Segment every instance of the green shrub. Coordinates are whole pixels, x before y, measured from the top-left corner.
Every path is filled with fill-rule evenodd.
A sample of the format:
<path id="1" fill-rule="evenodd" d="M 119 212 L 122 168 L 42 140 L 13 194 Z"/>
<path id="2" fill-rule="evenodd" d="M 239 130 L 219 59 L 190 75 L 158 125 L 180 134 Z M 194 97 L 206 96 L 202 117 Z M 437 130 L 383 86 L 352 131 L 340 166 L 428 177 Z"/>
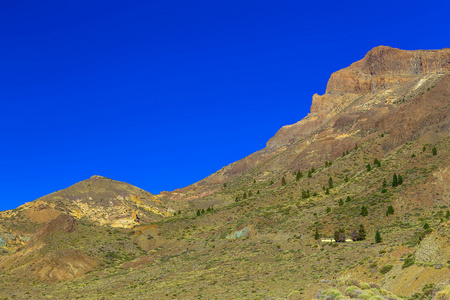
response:
<path id="1" fill-rule="evenodd" d="M 393 267 L 394 266 L 389 264 L 384 266 L 379 270 L 380 273 L 384 275 L 385 274 L 389 272 Z"/>
<path id="2" fill-rule="evenodd" d="M 402 269 L 404 269 L 414 264 L 415 262 L 414 256 L 413 254 L 409 254 L 407 258 L 404 261 L 403 266 L 402 264 Z"/>

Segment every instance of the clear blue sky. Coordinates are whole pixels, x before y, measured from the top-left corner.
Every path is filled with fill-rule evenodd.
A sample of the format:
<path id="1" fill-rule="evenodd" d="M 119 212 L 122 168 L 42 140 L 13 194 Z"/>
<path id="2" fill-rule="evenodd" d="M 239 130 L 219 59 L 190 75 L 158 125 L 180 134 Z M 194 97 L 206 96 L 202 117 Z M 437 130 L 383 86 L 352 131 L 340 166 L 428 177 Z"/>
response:
<path id="1" fill-rule="evenodd" d="M 363 57 L 374 46 L 385 45 L 405 49 L 433 49 L 450 47 L 450 4 L 446 1 L 374 1 L 318 1 L 120 1 L 109 0 L 41 1 L 11 0 L 0 2 L 0 192 L 0 210 L 11 209 L 49 193 L 66 187 L 96 174 L 133 184 L 153 193 L 184 187 L 201 179 L 224 166 L 263 148 L 266 142 L 281 126 L 297 122 L 308 113 L 313 93 L 323 94 L 330 74 Z"/>

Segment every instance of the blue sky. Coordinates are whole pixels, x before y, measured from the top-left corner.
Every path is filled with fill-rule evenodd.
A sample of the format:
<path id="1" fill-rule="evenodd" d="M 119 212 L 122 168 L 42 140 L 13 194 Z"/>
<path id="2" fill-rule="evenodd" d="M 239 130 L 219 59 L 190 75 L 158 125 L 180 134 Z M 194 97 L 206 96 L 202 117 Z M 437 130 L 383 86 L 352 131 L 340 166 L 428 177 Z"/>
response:
<path id="1" fill-rule="evenodd" d="M 368 4 L 364 1 L 123 1 L 34 1 L 0 1 L 0 185 L 1 191 L 0 210 L 10 209 L 54 191 L 62 189 L 96 174 L 133 184 L 153 193 L 184 187 L 201 179 L 224 166 L 263 148 L 266 142 L 283 125 L 295 123 L 308 113 L 313 93 L 323 94 L 330 74 L 360 59 L 374 46 L 385 45 L 405 49 L 435 49 L 450 47 L 450 4 L 445 1 L 373 1 Z"/>

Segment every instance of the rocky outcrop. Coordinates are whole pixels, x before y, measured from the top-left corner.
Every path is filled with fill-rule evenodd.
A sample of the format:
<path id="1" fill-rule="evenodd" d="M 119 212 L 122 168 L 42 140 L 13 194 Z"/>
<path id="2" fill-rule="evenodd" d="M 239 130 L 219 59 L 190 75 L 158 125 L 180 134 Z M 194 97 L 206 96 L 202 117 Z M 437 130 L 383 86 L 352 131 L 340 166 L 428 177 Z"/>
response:
<path id="1" fill-rule="evenodd" d="M 450 72 L 450 49 L 407 51 L 384 46 L 380 46 L 369 51 L 363 59 L 354 63 L 348 67 L 336 72 L 331 75 L 324 95 L 313 94 L 311 110 L 307 117 L 293 125 L 285 126 L 278 131 L 276 135 L 267 142 L 267 147 L 277 147 L 292 143 L 308 136 L 315 131 L 320 131 L 320 128 L 332 126 L 334 121 L 333 117 L 338 113 L 365 111 L 378 105 L 390 104 L 403 98 L 406 92 L 404 87 L 415 83 L 419 88 L 424 82 Z M 409 88 L 415 89 L 414 85 Z"/>

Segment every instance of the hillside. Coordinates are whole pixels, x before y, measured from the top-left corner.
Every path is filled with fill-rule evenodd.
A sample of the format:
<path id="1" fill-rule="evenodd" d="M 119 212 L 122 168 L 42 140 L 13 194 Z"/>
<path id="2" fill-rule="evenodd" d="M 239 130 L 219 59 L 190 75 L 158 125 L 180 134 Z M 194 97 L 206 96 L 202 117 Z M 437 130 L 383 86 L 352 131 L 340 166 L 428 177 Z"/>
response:
<path id="1" fill-rule="evenodd" d="M 281 128 L 263 149 L 222 169 L 199 182 L 179 190 L 152 195 L 128 184 L 97 176 L 31 202 L 12 211 L 2 212 L 2 238 L 10 242 L 3 245 L 4 253 L 0 258 L 1 278 L 3 285 L 0 296 L 24 299 L 306 299 L 450 299 L 450 119 L 450 49 L 407 51 L 381 46 L 373 49 L 361 60 L 331 75 L 324 96 L 314 95 L 310 114 L 298 123 Z M 335 242 L 330 239 L 350 239 L 354 241 Z"/>

